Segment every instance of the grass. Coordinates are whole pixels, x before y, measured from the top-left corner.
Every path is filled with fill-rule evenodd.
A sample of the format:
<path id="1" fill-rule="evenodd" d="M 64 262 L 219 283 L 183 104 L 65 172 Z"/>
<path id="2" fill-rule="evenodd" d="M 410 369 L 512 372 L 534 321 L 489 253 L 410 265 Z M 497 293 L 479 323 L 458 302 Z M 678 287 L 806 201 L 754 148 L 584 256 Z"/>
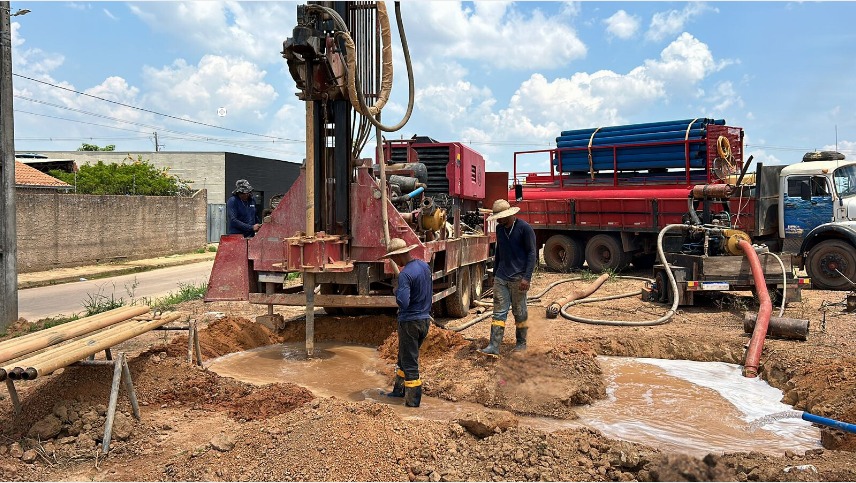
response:
<path id="1" fill-rule="evenodd" d="M 207 291 L 207 283 L 202 283 L 197 285 L 184 283 L 180 283 L 178 292 L 170 292 L 168 295 L 154 299 L 145 298 L 141 301 L 155 310 L 168 310 L 186 301 L 202 299 Z"/>
<path id="2" fill-rule="evenodd" d="M 97 292 L 88 294 L 83 302 L 84 310 L 81 314 L 63 315 L 41 319 L 21 327 L 11 326 L 0 330 L 0 339 L 8 336 L 15 337 L 64 324 L 76 320 L 125 306 L 141 304 L 148 305 L 154 310 L 162 311 L 171 309 L 185 301 L 202 299 L 207 291 L 207 283 L 202 283 L 197 285 L 180 283 L 178 292 L 171 292 L 165 296 L 153 299 L 145 297 L 138 299 L 133 295 L 138 283 L 135 279 L 131 284 L 124 286 L 129 299 L 115 296 L 115 284 L 110 294 L 105 293 L 106 284 L 99 287 Z"/>

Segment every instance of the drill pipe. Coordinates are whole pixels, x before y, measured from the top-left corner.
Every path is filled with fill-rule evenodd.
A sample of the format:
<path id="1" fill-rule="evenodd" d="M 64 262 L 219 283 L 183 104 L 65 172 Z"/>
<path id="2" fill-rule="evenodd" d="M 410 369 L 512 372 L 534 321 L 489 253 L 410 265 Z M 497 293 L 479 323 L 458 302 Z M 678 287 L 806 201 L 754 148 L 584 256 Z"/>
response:
<path id="1" fill-rule="evenodd" d="M 176 313 L 165 316 L 160 319 L 149 321 L 135 321 L 96 333 L 87 338 L 76 340 L 35 357 L 20 361 L 10 376 L 13 380 L 16 370 L 26 367 L 18 377 L 25 380 L 35 379 L 39 375 L 48 374 L 60 368 L 64 367 L 91 355 L 125 341 L 180 318 L 182 316 Z"/>
<path id="2" fill-rule="evenodd" d="M 33 352 L 38 351 L 89 332 L 100 329 L 124 320 L 149 312 L 149 306 L 140 306 L 122 307 L 91 316 L 82 318 L 53 328 L 43 330 L 5 341 L 0 343 L 0 363 L 4 363 Z M 13 367 L 5 366 L 0 369 L 0 381 L 6 380 L 7 374 Z"/>
<path id="3" fill-rule="evenodd" d="M 567 296 L 561 298 L 553 302 L 547 307 L 546 312 L 547 318 L 556 318 L 564 305 L 572 301 L 588 297 L 601 287 L 604 282 L 609 278 L 609 274 L 604 273 L 599 277 L 594 282 L 582 289 L 576 290 L 572 292 Z"/>

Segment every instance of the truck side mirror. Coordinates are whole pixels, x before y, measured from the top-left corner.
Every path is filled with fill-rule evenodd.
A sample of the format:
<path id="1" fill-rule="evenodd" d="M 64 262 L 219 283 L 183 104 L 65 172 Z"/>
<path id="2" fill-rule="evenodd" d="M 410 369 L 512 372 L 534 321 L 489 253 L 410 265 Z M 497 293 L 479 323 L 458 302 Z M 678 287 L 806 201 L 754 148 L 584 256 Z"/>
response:
<path id="1" fill-rule="evenodd" d="M 516 201 L 521 201 L 523 198 L 523 189 L 522 185 L 518 184 L 514 184 L 515 197 Z"/>
<path id="2" fill-rule="evenodd" d="M 811 201 L 812 196 L 811 189 L 809 181 L 800 181 L 800 196 L 802 200 L 807 201 Z"/>

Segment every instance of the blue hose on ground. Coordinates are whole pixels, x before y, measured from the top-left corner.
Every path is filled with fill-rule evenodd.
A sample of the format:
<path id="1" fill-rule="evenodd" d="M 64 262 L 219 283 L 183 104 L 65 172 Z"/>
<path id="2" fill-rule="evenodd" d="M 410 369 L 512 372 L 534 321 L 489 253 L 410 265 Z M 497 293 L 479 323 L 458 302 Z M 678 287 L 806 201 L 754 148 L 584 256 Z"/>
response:
<path id="1" fill-rule="evenodd" d="M 856 424 L 847 423 L 823 417 L 812 414 L 807 412 L 803 412 L 801 417 L 804 420 L 814 423 L 839 429 L 856 434 Z"/>

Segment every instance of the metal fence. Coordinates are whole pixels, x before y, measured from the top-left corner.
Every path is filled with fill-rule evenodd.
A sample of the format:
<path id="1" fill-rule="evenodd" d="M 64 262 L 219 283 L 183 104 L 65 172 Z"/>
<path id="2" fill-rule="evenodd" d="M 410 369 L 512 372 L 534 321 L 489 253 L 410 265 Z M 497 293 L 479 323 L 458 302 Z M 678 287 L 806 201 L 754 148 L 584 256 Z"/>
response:
<path id="1" fill-rule="evenodd" d="M 207 229 L 208 243 L 215 243 L 219 242 L 220 236 L 226 234 L 227 225 L 226 204 L 207 204 Z"/>

